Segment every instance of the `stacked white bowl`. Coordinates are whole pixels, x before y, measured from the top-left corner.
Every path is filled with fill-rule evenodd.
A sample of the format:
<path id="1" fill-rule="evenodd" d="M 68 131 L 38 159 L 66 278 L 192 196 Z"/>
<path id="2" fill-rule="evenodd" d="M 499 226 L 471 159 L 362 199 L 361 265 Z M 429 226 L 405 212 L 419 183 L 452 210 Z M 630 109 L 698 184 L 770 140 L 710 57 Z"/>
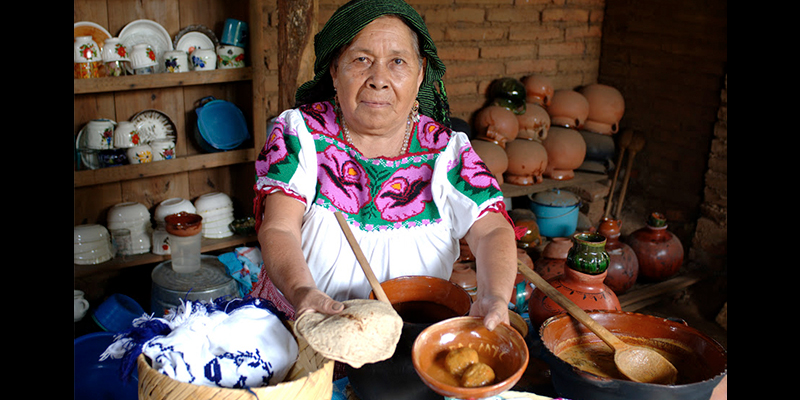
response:
<path id="1" fill-rule="evenodd" d="M 154 219 L 156 223 L 156 227 L 153 232 L 152 241 L 152 253 L 162 255 L 171 254 L 169 245 L 168 234 L 165 228 L 165 217 L 169 215 L 181 212 L 196 213 L 195 206 L 187 199 L 177 197 L 164 200 L 157 206 L 154 212 Z"/>
<path id="2" fill-rule="evenodd" d="M 203 217 L 202 224 L 202 236 L 208 238 L 225 238 L 233 235 L 233 232 L 228 225 L 234 220 L 233 211 L 233 205 L 231 200 L 225 193 L 219 192 L 213 192 L 199 196 L 195 201 L 194 205 L 196 209 L 196 213 Z"/>
<path id="3" fill-rule="evenodd" d="M 74 227 L 74 263 L 83 265 L 98 264 L 110 260 L 114 255 L 112 250 L 111 239 L 108 231 L 104 226 L 95 224 L 79 225 Z"/>
<path id="4" fill-rule="evenodd" d="M 129 249 L 120 249 L 120 253 L 130 255 L 150 252 L 151 248 L 151 238 L 152 230 L 151 217 L 148 209 L 143 204 L 136 202 L 125 202 L 114 205 L 110 208 L 107 215 L 107 226 L 109 231 L 113 232 L 117 230 L 126 229 L 130 231 L 131 244 Z"/>

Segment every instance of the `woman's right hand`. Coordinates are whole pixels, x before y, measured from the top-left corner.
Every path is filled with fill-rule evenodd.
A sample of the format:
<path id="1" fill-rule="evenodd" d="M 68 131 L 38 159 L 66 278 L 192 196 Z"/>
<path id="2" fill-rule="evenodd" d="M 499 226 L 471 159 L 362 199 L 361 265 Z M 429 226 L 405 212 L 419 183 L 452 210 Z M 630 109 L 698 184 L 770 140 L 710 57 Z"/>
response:
<path id="1" fill-rule="evenodd" d="M 314 287 L 303 287 L 296 290 L 292 296 L 294 301 L 295 313 L 298 316 L 307 311 L 314 311 L 329 315 L 337 314 L 344 310 L 344 304 L 333 299 L 320 290 Z"/>

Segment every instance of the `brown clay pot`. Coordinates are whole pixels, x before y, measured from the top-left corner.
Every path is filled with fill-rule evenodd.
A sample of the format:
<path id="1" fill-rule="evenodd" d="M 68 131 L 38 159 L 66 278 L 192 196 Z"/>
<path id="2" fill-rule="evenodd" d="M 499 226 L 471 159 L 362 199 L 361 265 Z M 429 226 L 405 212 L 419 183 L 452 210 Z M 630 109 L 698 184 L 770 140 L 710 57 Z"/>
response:
<path id="1" fill-rule="evenodd" d="M 515 114 L 507 108 L 493 105 L 484 108 L 479 111 L 475 118 L 476 137 L 482 139 L 492 141 L 504 148 L 507 142 L 513 140 L 517 137 L 519 129 L 519 123 Z"/>
<path id="2" fill-rule="evenodd" d="M 604 218 L 598 229 L 598 233 L 606 237 L 606 251 L 609 255 L 609 265 L 607 269 L 607 276 L 604 282 L 610 288 L 618 295 L 624 293 L 634 285 L 638 277 L 639 265 L 636 255 L 631 247 L 627 244 L 620 241 L 620 221 L 608 218 Z"/>
<path id="3" fill-rule="evenodd" d="M 581 134 L 577 130 L 558 126 L 552 126 L 546 138 L 542 143 L 547 153 L 548 158 L 547 162 L 547 166 L 543 175 L 555 180 L 568 180 L 574 178 L 574 170 L 581 166 L 586 156 L 586 144 Z"/>
<path id="4" fill-rule="evenodd" d="M 473 149 L 497 180 L 500 185 L 505 181 L 503 175 L 508 168 L 508 157 L 505 149 L 495 142 L 479 139 L 471 141 Z"/>
<path id="5" fill-rule="evenodd" d="M 555 237 L 546 245 L 542 251 L 541 257 L 536 261 L 534 269 L 543 279 L 548 280 L 556 277 L 562 275 L 564 270 L 567 256 L 572 244 L 571 240 L 566 237 Z"/>
<path id="6" fill-rule="evenodd" d="M 529 139 L 541 141 L 545 139 L 549 131 L 551 123 L 550 117 L 546 110 L 541 106 L 532 103 L 528 103 L 524 114 L 517 115 L 519 125 L 519 129 L 517 139 Z"/>
<path id="7" fill-rule="evenodd" d="M 183 237 L 193 236 L 201 232 L 202 224 L 202 216 L 192 213 L 182 211 L 176 214 L 167 215 L 165 218 L 165 229 L 170 234 Z"/>
<path id="8" fill-rule="evenodd" d="M 504 182 L 522 186 L 528 186 L 543 182 L 543 175 L 548 164 L 548 155 L 546 149 L 539 141 L 526 139 L 516 139 L 506 143 L 506 151 L 508 162 L 507 171 L 503 174 Z"/>
<path id="9" fill-rule="evenodd" d="M 513 220 L 516 227 L 525 227 L 526 230 L 523 236 L 517 240 L 517 247 L 526 250 L 533 248 L 541 244 L 541 238 L 537 223 L 535 218 L 526 217 Z"/>
<path id="10" fill-rule="evenodd" d="M 589 104 L 586 98 L 580 93 L 574 90 L 563 89 L 554 91 L 553 98 L 551 104 L 546 108 L 551 120 L 552 126 L 558 126 L 575 129 L 580 129 L 583 125 L 589 113 Z"/>
<path id="11" fill-rule="evenodd" d="M 546 106 L 550 106 L 554 92 L 554 87 L 552 81 L 547 77 L 540 75 L 531 75 L 524 78 L 523 82 L 526 92 L 526 102 Z"/>
<path id="12" fill-rule="evenodd" d="M 585 310 L 621 310 L 620 302 L 614 292 L 603 283 L 607 273 L 603 272 L 599 274 L 592 275 L 580 272 L 565 266 L 563 275 L 547 280 L 555 289 L 561 292 L 581 308 Z M 565 310 L 540 290 L 534 289 L 529 301 L 529 314 L 532 325 L 537 328 L 546 320 L 551 317 L 565 312 Z"/>
<path id="13" fill-rule="evenodd" d="M 619 123 L 624 114 L 625 108 L 625 103 L 622 94 L 615 88 L 607 85 L 599 84 L 590 84 L 578 90 L 587 100 L 589 104 L 589 112 L 583 126 L 588 131 L 607 135 L 611 135 L 618 132 L 619 128 Z"/>
<path id="14" fill-rule="evenodd" d="M 639 229 L 628 236 L 627 242 L 633 250 L 637 257 L 639 265 L 639 277 L 644 281 L 657 282 L 665 280 L 676 274 L 682 266 L 684 258 L 684 250 L 681 242 L 675 235 L 667 230 L 666 219 L 662 213 L 654 212 L 648 217 L 646 226 Z"/>
<path id="15" fill-rule="evenodd" d="M 456 262 L 463 262 L 474 261 L 475 259 L 474 255 L 469 247 L 469 246 L 465 239 L 459 239 L 460 253 L 459 257 Z"/>
<path id="16" fill-rule="evenodd" d="M 471 261 L 469 262 L 458 262 L 454 263 L 451 276 L 449 280 L 463 288 L 471 297 L 474 302 L 477 294 L 477 283 L 476 272 L 474 268 L 475 262 Z"/>

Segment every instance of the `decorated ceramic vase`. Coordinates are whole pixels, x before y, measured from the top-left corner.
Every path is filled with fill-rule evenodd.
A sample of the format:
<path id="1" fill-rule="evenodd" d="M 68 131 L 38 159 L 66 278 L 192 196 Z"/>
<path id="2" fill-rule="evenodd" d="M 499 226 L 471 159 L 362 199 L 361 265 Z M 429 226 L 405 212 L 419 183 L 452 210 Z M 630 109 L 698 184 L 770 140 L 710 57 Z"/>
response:
<path id="1" fill-rule="evenodd" d="M 586 144 L 582 136 L 578 130 L 557 126 L 551 126 L 547 138 L 541 142 L 547 153 L 547 166 L 543 175 L 554 180 L 568 180 L 574 178 L 574 170 L 578 168 L 583 164 L 586 154 Z"/>
<path id="2" fill-rule="evenodd" d="M 615 293 L 603 283 L 606 274 L 609 258 L 605 250 L 606 238 L 597 233 L 580 232 L 572 235 L 573 245 L 568 254 L 563 275 L 547 280 L 550 284 L 584 310 L 621 310 L 620 303 Z M 548 318 L 563 313 L 564 309 L 547 296 L 540 290 L 534 289 L 529 301 L 529 314 L 532 325 L 537 328 Z"/>
<path id="3" fill-rule="evenodd" d="M 482 139 L 496 143 L 504 149 L 507 142 L 513 140 L 517 137 L 519 130 L 519 123 L 515 114 L 507 108 L 499 106 L 494 105 L 485 107 L 478 112 L 475 118 L 476 137 Z"/>
<path id="4" fill-rule="evenodd" d="M 531 75 L 524 78 L 523 82 L 526 92 L 526 99 L 527 103 L 531 103 L 546 107 L 550 105 L 554 94 L 554 87 L 552 81 L 547 77 L 540 75 Z"/>
<path id="5" fill-rule="evenodd" d="M 80 79 L 93 78 L 101 77 L 102 66 L 103 62 L 102 58 L 101 49 L 91 36 L 79 36 L 74 38 L 74 78 Z"/>
<path id="6" fill-rule="evenodd" d="M 508 169 L 508 157 L 505 149 L 495 142 L 481 139 L 476 139 L 471 141 L 472 146 L 474 151 L 481 159 L 500 184 L 504 183 L 503 173 Z"/>
<path id="7" fill-rule="evenodd" d="M 649 215 L 645 227 L 639 229 L 628 236 L 627 242 L 636 254 L 639 265 L 639 278 L 645 281 L 656 282 L 665 280 L 676 274 L 682 266 L 684 257 L 684 249 L 679 239 L 672 233 L 667 230 L 667 221 L 663 214 L 654 212 Z"/>
<path id="8" fill-rule="evenodd" d="M 538 273 L 543 279 L 548 280 L 562 275 L 564 270 L 568 253 L 572 246 L 572 242 L 570 238 L 564 237 L 555 237 L 546 245 L 542 251 L 541 256 L 535 263 L 534 271 Z"/>
<path id="9" fill-rule="evenodd" d="M 607 275 L 604 283 L 614 291 L 618 295 L 624 293 L 634 285 L 637 279 L 639 270 L 639 265 L 637 257 L 632 248 L 627 244 L 620 241 L 620 221 L 608 218 L 604 218 L 598 229 L 598 233 L 606 237 L 607 240 L 605 249 L 609 256 L 609 265 L 607 269 Z"/>
<path id="10" fill-rule="evenodd" d="M 588 131 L 606 135 L 611 135 L 617 133 L 619 129 L 619 123 L 625 111 L 625 103 L 622 94 L 615 88 L 607 85 L 599 84 L 591 84 L 580 89 L 579 92 L 585 97 L 589 104 L 589 111 L 583 127 Z"/>

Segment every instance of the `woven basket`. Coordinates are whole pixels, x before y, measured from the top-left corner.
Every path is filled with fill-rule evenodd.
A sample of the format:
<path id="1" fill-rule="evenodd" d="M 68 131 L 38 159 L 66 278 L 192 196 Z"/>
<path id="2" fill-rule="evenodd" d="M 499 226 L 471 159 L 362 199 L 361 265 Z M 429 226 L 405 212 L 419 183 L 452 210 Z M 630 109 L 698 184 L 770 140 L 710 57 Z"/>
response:
<path id="1" fill-rule="evenodd" d="M 309 400 L 330 399 L 332 395 L 332 382 L 334 361 L 323 357 L 313 350 L 303 338 L 297 338 L 298 346 L 298 359 L 288 373 L 283 382 L 276 385 L 254 388 L 249 390 L 211 387 L 180 382 L 158 372 L 152 368 L 146 357 L 142 354 L 137 358 L 139 376 L 138 391 L 139 400 L 251 400 L 255 399 L 266 400 Z"/>

